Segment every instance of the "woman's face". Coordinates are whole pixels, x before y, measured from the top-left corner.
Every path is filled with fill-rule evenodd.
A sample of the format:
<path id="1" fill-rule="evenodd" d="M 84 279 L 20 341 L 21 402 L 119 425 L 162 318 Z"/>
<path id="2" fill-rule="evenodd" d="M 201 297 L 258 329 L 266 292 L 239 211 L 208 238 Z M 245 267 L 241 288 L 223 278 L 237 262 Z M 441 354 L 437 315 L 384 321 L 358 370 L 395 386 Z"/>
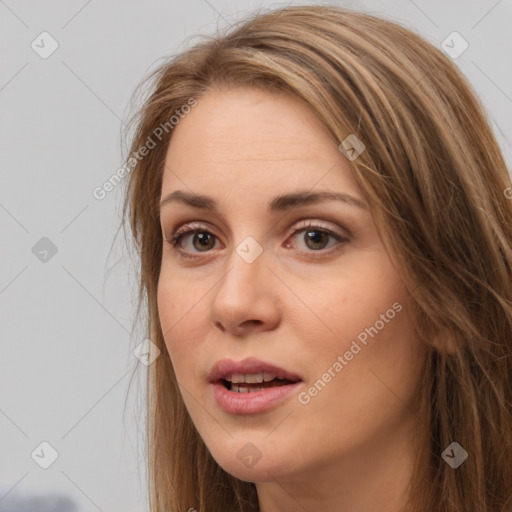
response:
<path id="1" fill-rule="evenodd" d="M 249 88 L 211 92 L 200 98 L 196 107 L 175 126 L 166 158 L 161 199 L 161 223 L 163 240 L 171 240 L 178 230 L 182 234 L 175 247 L 164 241 L 158 289 L 158 307 L 163 333 L 186 407 L 198 431 L 214 458 L 226 471 L 243 480 L 255 482 L 298 482 L 320 474 L 322 468 L 346 467 L 357 473 L 354 461 L 363 456 L 376 467 L 405 444 L 414 419 L 413 394 L 424 358 L 424 350 L 412 333 L 406 289 L 383 246 L 363 196 L 352 175 L 349 164 L 324 126 L 306 105 L 291 97 Z"/>

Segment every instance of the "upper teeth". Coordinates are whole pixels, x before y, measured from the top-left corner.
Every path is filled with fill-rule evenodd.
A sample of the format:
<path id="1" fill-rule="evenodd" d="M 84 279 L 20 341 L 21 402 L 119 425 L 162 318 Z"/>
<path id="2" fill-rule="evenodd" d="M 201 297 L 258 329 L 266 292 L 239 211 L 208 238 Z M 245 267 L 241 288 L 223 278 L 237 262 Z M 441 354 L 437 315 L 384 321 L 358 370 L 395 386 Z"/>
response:
<path id="1" fill-rule="evenodd" d="M 225 380 L 227 380 L 233 383 L 255 383 L 270 382 L 277 377 L 273 374 L 265 372 L 261 372 L 256 374 L 234 374 L 226 376 Z"/>

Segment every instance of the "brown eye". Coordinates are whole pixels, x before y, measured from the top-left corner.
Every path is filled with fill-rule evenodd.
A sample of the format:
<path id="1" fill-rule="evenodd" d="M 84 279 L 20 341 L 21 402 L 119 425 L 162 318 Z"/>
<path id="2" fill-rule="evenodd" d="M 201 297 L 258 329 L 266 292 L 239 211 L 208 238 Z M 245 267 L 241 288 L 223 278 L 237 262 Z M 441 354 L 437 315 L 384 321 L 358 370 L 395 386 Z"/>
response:
<path id="1" fill-rule="evenodd" d="M 315 230 L 311 230 L 311 229 L 304 232 L 304 239 L 308 248 L 315 250 L 322 249 L 328 244 L 328 242 L 332 235 L 324 231 L 313 229 Z"/>
<path id="2" fill-rule="evenodd" d="M 194 232 L 193 234 L 192 243 L 193 247 L 201 251 L 205 250 L 206 251 L 214 247 L 215 243 L 215 236 L 208 232 Z"/>
<path id="3" fill-rule="evenodd" d="M 216 237 L 211 233 L 203 229 L 189 229 L 187 230 L 178 231 L 168 242 L 177 250 L 187 252 L 183 248 L 183 240 L 186 240 L 192 234 L 192 251 L 205 252 L 214 247 Z"/>
<path id="4" fill-rule="evenodd" d="M 298 251 L 315 257 L 329 254 L 341 248 L 350 241 L 345 237 L 323 226 L 315 224 L 310 221 L 306 224 L 301 226 L 295 230 L 291 237 L 296 240 L 293 244 L 289 242 L 285 245 L 288 248 L 293 245 Z"/>

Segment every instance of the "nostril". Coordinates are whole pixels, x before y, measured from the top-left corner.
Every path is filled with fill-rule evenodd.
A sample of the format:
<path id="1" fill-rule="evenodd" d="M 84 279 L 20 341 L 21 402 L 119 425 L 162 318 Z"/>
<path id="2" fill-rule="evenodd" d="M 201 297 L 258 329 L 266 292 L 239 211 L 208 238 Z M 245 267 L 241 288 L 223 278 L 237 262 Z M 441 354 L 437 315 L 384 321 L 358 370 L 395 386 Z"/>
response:
<path id="1" fill-rule="evenodd" d="M 251 320 L 244 321 L 241 325 L 240 323 L 240 327 L 244 327 L 254 325 L 258 325 L 262 324 L 262 322 L 261 320 L 253 319 Z"/>

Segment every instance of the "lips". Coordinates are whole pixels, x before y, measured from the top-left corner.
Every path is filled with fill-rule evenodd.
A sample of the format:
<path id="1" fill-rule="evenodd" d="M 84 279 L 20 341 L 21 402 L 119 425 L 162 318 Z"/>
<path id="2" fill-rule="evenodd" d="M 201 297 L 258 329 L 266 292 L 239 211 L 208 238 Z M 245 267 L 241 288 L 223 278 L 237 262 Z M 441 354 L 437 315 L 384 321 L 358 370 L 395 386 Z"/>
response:
<path id="1" fill-rule="evenodd" d="M 302 379 L 298 374 L 264 361 L 253 358 L 248 358 L 238 362 L 227 359 L 217 362 L 212 368 L 208 378 L 213 395 L 219 407 L 230 414 L 251 414 L 260 413 L 272 408 L 282 402 L 301 386 Z"/>
<path id="2" fill-rule="evenodd" d="M 209 382 L 214 383 L 221 383 L 228 389 L 235 388 L 234 391 L 245 392 L 244 389 L 256 389 L 272 387 L 294 383 L 302 380 L 299 375 L 270 363 L 254 358 L 248 358 L 238 362 L 227 359 L 219 360 L 213 367 L 209 375 Z"/>

